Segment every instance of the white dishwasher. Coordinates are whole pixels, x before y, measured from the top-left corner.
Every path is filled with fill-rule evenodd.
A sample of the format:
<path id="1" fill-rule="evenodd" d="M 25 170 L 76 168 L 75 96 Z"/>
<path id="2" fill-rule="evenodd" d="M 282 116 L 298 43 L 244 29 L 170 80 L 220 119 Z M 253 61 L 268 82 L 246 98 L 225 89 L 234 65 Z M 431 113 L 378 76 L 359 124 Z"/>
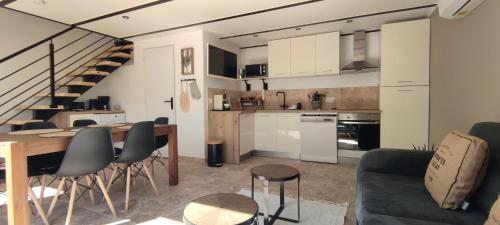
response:
<path id="1" fill-rule="evenodd" d="M 301 160 L 310 161 L 332 163 L 338 163 L 337 142 L 337 113 L 306 113 L 301 115 L 300 129 L 301 151 Z"/>

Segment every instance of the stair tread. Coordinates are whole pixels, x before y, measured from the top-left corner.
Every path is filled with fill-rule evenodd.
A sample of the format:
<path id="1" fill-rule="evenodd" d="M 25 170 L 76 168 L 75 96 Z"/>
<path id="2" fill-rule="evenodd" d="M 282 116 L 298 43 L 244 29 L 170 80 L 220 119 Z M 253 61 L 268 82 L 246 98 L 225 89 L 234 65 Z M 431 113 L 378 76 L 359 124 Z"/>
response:
<path id="1" fill-rule="evenodd" d="M 66 84 L 57 84 L 57 86 L 87 86 L 91 87 L 96 85 L 96 83 L 94 82 L 77 81 L 76 81 L 72 81 Z"/>
<path id="2" fill-rule="evenodd" d="M 133 49 L 133 44 L 127 44 L 129 45 L 121 46 L 116 46 L 109 49 L 108 51 L 113 51 L 122 50 L 126 50 Z"/>
<path id="3" fill-rule="evenodd" d="M 94 62 L 90 62 L 82 66 L 85 67 L 89 67 L 104 66 L 108 66 L 117 67 L 122 66 L 122 63 L 112 61 L 104 60 L 106 61 Z"/>
<path id="4" fill-rule="evenodd" d="M 36 105 L 32 106 L 29 106 L 31 107 L 25 106 L 20 106 L 16 107 L 16 109 L 25 110 L 23 109 L 32 110 L 63 110 L 64 108 L 64 106 L 62 105 L 58 105 L 57 108 L 50 108 L 50 105 Z"/>
<path id="5" fill-rule="evenodd" d="M 59 92 L 61 93 L 56 93 L 55 96 L 58 97 L 79 97 L 82 95 L 79 93 L 65 93 Z M 38 95 L 35 97 L 49 97 L 52 95 L 48 94 L 50 95 Z"/>
<path id="6" fill-rule="evenodd" d="M 43 120 L 39 120 L 25 119 L 11 119 L 13 120 L 9 120 L 5 125 L 24 125 L 25 123 L 36 122 L 43 122 Z M 3 123 L 8 120 L 6 119 L 0 119 L 0 123 Z"/>
<path id="7" fill-rule="evenodd" d="M 107 53 L 106 55 L 106 53 L 102 54 L 101 55 L 97 57 L 97 59 L 112 58 L 127 58 L 125 59 L 131 58 L 131 54 L 126 53 L 122 52 L 116 52 L 111 54 Z"/>

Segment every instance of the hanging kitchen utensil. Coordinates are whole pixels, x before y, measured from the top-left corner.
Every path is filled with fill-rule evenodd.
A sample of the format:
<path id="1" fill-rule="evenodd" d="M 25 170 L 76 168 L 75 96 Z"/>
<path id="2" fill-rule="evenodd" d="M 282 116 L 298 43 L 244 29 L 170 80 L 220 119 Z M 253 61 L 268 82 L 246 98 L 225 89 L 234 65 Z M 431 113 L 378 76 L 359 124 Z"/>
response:
<path id="1" fill-rule="evenodd" d="M 189 84 L 190 94 L 191 92 L 191 98 L 195 99 L 199 99 L 201 98 L 201 94 L 196 82 L 197 81 L 194 81 Z"/>
<path id="2" fill-rule="evenodd" d="M 190 108 L 190 102 L 188 93 L 187 88 L 187 83 L 185 86 L 185 82 L 181 82 L 181 87 L 180 102 L 181 110 L 184 112 L 188 112 Z"/>

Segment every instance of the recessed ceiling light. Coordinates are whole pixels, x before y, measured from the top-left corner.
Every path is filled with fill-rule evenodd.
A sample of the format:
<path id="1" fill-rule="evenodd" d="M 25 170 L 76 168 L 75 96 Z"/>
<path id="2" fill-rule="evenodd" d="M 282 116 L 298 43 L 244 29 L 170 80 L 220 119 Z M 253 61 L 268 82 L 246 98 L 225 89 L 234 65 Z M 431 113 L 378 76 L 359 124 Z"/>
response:
<path id="1" fill-rule="evenodd" d="M 253 37 L 258 37 L 259 35 L 258 34 L 254 34 Z"/>
<path id="2" fill-rule="evenodd" d="M 354 20 L 350 19 L 345 22 L 349 23 L 352 23 L 353 21 Z"/>
<path id="3" fill-rule="evenodd" d="M 125 19 L 130 19 L 130 17 L 126 15 L 123 15 L 122 18 Z"/>
<path id="4" fill-rule="evenodd" d="M 300 27 L 294 28 L 298 31 L 302 29 L 301 27 Z"/>
<path id="5" fill-rule="evenodd" d="M 38 5 L 41 5 L 42 6 L 47 4 L 46 0 L 34 0 L 34 3 Z"/>

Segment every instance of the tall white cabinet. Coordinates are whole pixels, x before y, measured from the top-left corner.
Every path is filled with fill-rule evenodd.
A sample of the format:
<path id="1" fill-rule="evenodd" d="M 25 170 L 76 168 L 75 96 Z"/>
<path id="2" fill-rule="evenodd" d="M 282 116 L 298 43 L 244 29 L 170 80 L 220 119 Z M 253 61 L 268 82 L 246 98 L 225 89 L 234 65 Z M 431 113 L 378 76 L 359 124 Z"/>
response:
<path id="1" fill-rule="evenodd" d="M 276 40 L 268 42 L 268 51 L 269 77 L 282 77 L 289 76 L 291 69 L 290 65 L 291 61 L 291 39 L 284 39 L 282 40 Z"/>
<path id="2" fill-rule="evenodd" d="M 414 146 L 428 146 L 429 132 L 429 71 L 430 49 L 430 19 L 419 20 L 404 22 L 383 25 L 381 35 L 381 81 L 380 96 L 381 122 L 381 147 L 388 148 L 410 149 Z"/>

